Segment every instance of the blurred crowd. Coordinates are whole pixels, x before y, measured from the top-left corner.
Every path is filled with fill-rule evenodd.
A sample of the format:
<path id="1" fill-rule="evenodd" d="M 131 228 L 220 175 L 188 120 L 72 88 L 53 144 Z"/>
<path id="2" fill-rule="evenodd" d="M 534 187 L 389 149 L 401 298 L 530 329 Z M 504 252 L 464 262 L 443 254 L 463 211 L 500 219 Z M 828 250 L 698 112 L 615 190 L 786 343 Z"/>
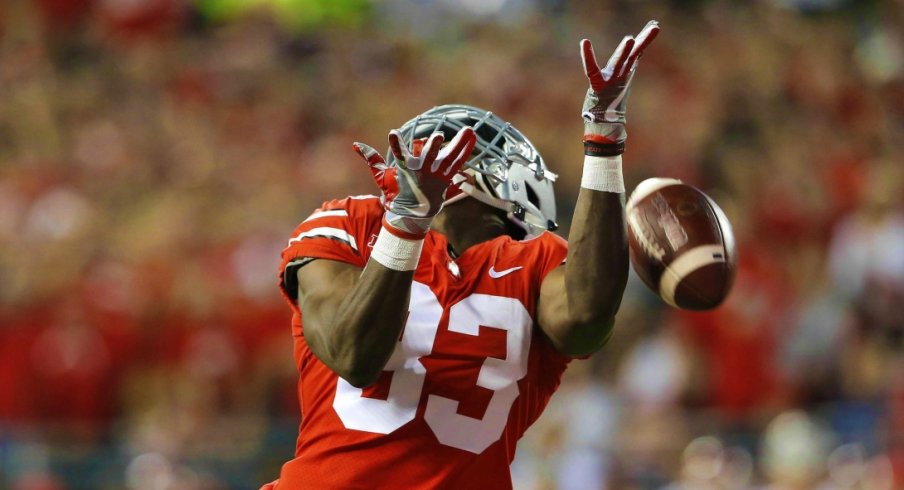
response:
<path id="1" fill-rule="evenodd" d="M 576 41 L 589 36 L 601 52 L 656 17 L 664 30 L 643 60 L 629 103 L 628 188 L 649 176 L 677 177 L 705 190 L 724 208 L 734 226 L 740 257 L 736 286 L 723 308 L 694 314 L 668 309 L 634 277 L 630 282 L 611 344 L 590 360 L 573 363 L 560 391 L 521 445 L 512 469 L 518 489 L 904 489 L 904 1 L 734 1 L 416 0 L 20 0 L 0 4 L 0 487 L 21 490 L 98 489 L 246 489 L 273 479 L 293 451 L 298 418 L 288 310 L 275 287 L 279 253 L 295 224 L 326 199 L 376 191 L 349 144 L 355 140 L 381 146 L 388 130 L 431 106 L 453 102 L 482 106 L 513 122 L 538 146 L 555 173 L 564 236 L 582 172 L 580 104 L 586 87 Z"/>

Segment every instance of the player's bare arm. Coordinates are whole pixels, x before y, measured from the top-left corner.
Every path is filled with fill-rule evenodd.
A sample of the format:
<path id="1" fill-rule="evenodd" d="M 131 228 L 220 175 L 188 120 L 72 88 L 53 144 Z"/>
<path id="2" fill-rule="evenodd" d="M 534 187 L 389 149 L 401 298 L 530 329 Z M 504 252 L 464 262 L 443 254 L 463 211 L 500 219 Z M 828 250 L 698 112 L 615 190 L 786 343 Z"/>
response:
<path id="1" fill-rule="evenodd" d="M 383 193 L 384 215 L 382 229 L 364 271 L 351 265 L 329 260 L 318 260 L 298 269 L 298 305 L 304 317 L 304 336 L 312 352 L 334 372 L 356 387 L 368 386 L 375 381 L 389 359 L 400 336 L 408 310 L 410 289 L 424 239 L 435 216 L 441 208 L 447 188 L 472 151 L 475 141 L 474 131 L 466 126 L 443 148 L 444 136 L 438 133 L 431 136 L 418 156 L 413 155 L 396 131 L 389 132 L 390 149 L 400 164 L 390 169 L 378 151 L 358 142 L 353 147 L 364 158 Z"/>
<path id="2" fill-rule="evenodd" d="M 542 283 L 538 308 L 538 324 L 559 351 L 569 355 L 587 355 L 601 348 L 609 338 L 627 280 L 629 263 L 624 212 L 624 185 L 621 170 L 621 157 L 626 139 L 625 122 L 626 99 L 639 58 L 659 32 L 659 24 L 651 20 L 636 37 L 626 36 L 612 55 L 603 70 L 599 68 L 589 40 L 581 40 L 581 53 L 585 71 L 590 83 L 583 107 L 585 160 L 583 177 L 569 236 L 569 250 L 566 264 L 552 271 Z"/>
<path id="3" fill-rule="evenodd" d="M 313 353 L 333 371 L 354 386 L 361 387 L 371 384 L 387 361 L 400 334 L 407 310 L 409 291 L 414 271 L 396 271 L 371 261 L 364 271 L 355 266 L 332 260 L 316 260 L 298 270 L 298 303 L 305 320 L 304 336 Z M 392 290 L 394 294 L 378 294 Z"/>

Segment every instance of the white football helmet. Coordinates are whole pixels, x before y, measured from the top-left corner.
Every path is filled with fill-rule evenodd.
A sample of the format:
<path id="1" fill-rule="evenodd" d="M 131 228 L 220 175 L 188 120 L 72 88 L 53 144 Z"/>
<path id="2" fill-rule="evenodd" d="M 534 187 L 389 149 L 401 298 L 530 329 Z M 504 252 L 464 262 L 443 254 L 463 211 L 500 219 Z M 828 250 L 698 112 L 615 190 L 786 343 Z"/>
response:
<path id="1" fill-rule="evenodd" d="M 509 220 L 523 230 L 527 236 L 536 236 L 546 230 L 556 230 L 556 208 L 553 185 L 557 175 L 549 171 L 543 159 L 533 144 L 517 129 L 491 112 L 467 105 L 443 105 L 431 109 L 406 122 L 399 130 L 404 140 L 410 147 L 413 141 L 428 137 L 435 132 L 442 132 L 449 142 L 462 127 L 471 126 L 478 136 L 473 155 L 466 163 L 464 170 L 452 181 L 460 186 L 461 191 L 449 194 L 444 204 L 450 204 L 468 196 L 504 211 Z M 389 166 L 398 164 L 391 152 L 387 151 Z"/>

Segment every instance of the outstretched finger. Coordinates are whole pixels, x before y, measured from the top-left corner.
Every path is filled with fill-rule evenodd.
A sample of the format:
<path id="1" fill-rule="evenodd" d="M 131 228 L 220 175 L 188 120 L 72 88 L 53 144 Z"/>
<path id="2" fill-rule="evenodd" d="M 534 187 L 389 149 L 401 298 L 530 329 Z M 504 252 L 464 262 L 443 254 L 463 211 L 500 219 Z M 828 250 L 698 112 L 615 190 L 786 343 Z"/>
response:
<path id="1" fill-rule="evenodd" d="M 403 141 L 401 134 L 396 130 L 391 130 L 389 134 L 389 139 L 390 149 L 396 159 L 402 162 L 406 162 L 411 157 L 411 153 Z"/>
<path id="2" fill-rule="evenodd" d="M 470 158 L 476 144 L 476 134 L 471 127 L 466 127 L 463 131 L 468 129 L 468 133 L 464 135 L 464 146 L 459 154 L 453 160 L 444 173 L 445 176 L 453 175 L 459 172 L 465 164 Z"/>
<path id="3" fill-rule="evenodd" d="M 626 74 L 633 70 L 638 59 L 642 56 L 644 51 L 653 41 L 657 36 L 661 29 L 657 21 L 652 20 L 649 21 L 636 38 L 636 43 L 631 51 L 631 55 L 625 65 L 624 70 Z"/>
<path id="4" fill-rule="evenodd" d="M 367 164 L 371 167 L 372 171 L 385 169 L 385 160 L 379 152 L 367 144 L 356 142 L 352 146 L 355 151 L 364 159 Z"/>
<path id="5" fill-rule="evenodd" d="M 440 132 L 432 134 L 422 149 L 420 154 L 422 163 L 421 168 L 425 166 L 430 166 L 431 171 L 435 171 L 436 162 L 438 161 L 437 156 L 442 148 L 442 144 L 444 141 L 444 135 Z"/>
<path id="6" fill-rule="evenodd" d="M 602 90 L 605 84 L 605 80 L 597 63 L 595 54 L 591 42 L 587 39 L 583 39 L 580 43 L 582 60 L 584 71 L 590 82 L 591 88 L 595 91 Z"/>
<path id="7" fill-rule="evenodd" d="M 444 148 L 438 161 L 440 161 L 448 163 L 443 173 L 448 176 L 450 172 L 449 169 L 457 164 L 466 150 L 470 153 L 473 148 L 476 136 L 472 127 L 466 126 L 459 131 L 446 148 Z M 434 167 L 433 172 L 439 169 Z"/>
<path id="8" fill-rule="evenodd" d="M 390 187 L 390 183 L 394 181 L 394 171 L 391 171 L 384 158 L 378 151 L 366 144 L 355 142 L 353 148 L 365 161 L 372 175 L 374 181 L 384 194 L 384 196 L 392 193 Z"/>
<path id="9" fill-rule="evenodd" d="M 621 76 L 622 69 L 630 55 L 635 44 L 635 39 L 630 36 L 625 36 L 610 58 L 603 72 L 604 79 L 609 80 L 614 76 Z"/>

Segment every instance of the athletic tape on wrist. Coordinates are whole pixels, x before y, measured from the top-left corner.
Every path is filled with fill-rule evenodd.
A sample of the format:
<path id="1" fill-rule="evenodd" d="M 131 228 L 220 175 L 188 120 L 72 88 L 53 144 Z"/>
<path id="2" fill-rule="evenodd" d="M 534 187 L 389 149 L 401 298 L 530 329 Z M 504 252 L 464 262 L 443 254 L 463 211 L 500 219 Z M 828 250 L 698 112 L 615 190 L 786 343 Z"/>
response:
<path id="1" fill-rule="evenodd" d="M 581 187 L 597 191 L 619 193 L 624 193 L 625 189 L 622 171 L 622 160 L 621 156 L 589 156 L 585 156 L 583 173 L 581 183 Z"/>
<path id="2" fill-rule="evenodd" d="M 424 239 L 413 240 L 401 238 L 393 234 L 383 227 L 380 232 L 371 253 L 371 258 L 386 267 L 393 270 L 400 271 L 411 271 L 416 269 L 421 253 Z"/>

